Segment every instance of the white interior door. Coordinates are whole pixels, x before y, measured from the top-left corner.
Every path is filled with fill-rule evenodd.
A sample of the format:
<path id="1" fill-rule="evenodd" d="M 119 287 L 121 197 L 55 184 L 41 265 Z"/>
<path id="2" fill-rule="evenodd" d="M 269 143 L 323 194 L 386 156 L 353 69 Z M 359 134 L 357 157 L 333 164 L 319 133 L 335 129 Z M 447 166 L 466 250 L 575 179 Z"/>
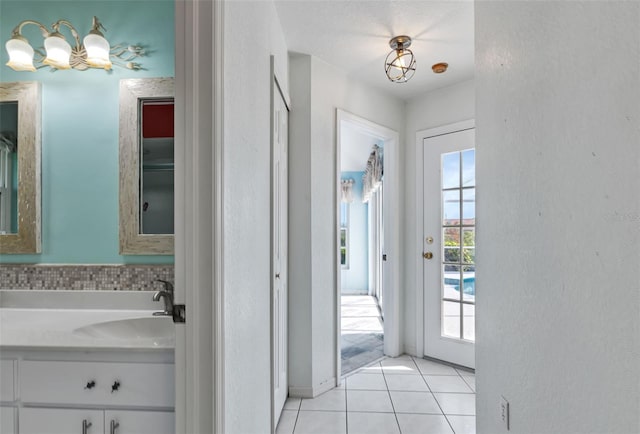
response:
<path id="1" fill-rule="evenodd" d="M 273 88 L 272 173 L 272 306 L 272 337 L 273 401 L 274 429 L 277 424 L 288 393 L 287 372 L 288 342 L 287 312 L 288 306 L 287 281 L 288 203 L 287 187 L 288 183 L 287 153 L 288 143 L 288 112 L 286 104 L 276 82 Z"/>
<path id="2" fill-rule="evenodd" d="M 470 129 L 423 139 L 423 218 L 424 328 L 424 355 L 468 367 L 474 368 L 475 311 L 475 168 L 474 129 Z"/>

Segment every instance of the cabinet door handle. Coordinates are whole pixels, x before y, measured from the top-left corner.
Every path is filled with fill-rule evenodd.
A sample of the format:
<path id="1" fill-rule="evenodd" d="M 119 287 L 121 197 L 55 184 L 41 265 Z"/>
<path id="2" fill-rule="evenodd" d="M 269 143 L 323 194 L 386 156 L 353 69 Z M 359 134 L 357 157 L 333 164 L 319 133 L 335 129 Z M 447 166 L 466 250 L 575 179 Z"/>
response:
<path id="1" fill-rule="evenodd" d="M 111 393 L 115 393 L 113 392 L 118 391 L 121 385 L 119 381 L 117 380 L 115 380 L 112 386 L 112 387 Z"/>
<path id="2" fill-rule="evenodd" d="M 92 423 L 85 419 L 82 422 L 82 434 L 86 434 L 88 433 L 88 429 L 92 426 Z"/>
<path id="3" fill-rule="evenodd" d="M 116 430 L 119 426 L 119 424 L 117 421 L 113 420 L 111 420 L 110 425 L 110 434 L 116 434 Z"/>

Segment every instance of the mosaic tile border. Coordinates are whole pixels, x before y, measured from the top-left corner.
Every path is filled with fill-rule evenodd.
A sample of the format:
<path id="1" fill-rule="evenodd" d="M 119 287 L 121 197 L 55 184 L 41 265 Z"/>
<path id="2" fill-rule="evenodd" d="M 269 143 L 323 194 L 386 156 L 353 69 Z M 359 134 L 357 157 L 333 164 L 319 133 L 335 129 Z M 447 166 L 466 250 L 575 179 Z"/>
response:
<path id="1" fill-rule="evenodd" d="M 174 265 L 51 265 L 29 264 L 1 264 L 0 269 L 0 289 L 13 289 L 24 290 L 28 289 L 41 290 L 120 290 L 151 291 L 160 289 L 158 279 L 174 282 Z"/>

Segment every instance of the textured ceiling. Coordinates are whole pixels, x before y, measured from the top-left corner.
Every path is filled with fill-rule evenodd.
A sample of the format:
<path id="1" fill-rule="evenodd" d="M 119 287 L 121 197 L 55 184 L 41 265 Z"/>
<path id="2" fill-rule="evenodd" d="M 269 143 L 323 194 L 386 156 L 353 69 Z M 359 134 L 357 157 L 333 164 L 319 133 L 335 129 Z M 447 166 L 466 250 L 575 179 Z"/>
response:
<path id="1" fill-rule="evenodd" d="M 312 55 L 343 69 L 348 75 L 396 97 L 407 100 L 418 94 L 473 78 L 474 70 L 474 17 L 472 1 L 382 0 L 357 1 L 347 0 L 320 1 L 312 0 L 275 1 L 289 50 Z M 396 35 L 408 35 L 414 40 L 410 48 L 415 54 L 417 65 L 415 76 L 408 83 L 390 83 L 384 72 L 384 61 L 390 49 L 387 41 Z M 449 70 L 443 74 L 433 74 L 430 66 L 439 62 L 449 62 Z"/>

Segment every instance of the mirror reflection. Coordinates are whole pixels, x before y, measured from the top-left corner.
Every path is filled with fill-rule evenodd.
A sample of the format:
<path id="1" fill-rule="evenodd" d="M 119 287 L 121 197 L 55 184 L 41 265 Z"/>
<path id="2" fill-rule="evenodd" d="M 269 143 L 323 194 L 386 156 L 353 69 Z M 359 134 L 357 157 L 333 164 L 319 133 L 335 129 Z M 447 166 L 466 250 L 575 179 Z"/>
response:
<path id="1" fill-rule="evenodd" d="M 0 254 L 16 254 L 41 253 L 41 196 L 40 173 L 41 125 L 41 87 L 39 82 L 0 82 Z"/>
<path id="2" fill-rule="evenodd" d="M 140 99 L 140 116 L 141 130 L 140 146 L 141 150 L 140 191 L 140 234 L 174 234 L 174 125 L 173 121 L 174 113 L 174 105 L 173 98 L 168 99 Z"/>
<path id="3" fill-rule="evenodd" d="M 18 101 L 7 101 L 5 102 L 0 102 L 0 234 L 14 234 L 18 232 L 18 154 L 17 150 L 18 146 Z"/>
<path id="4" fill-rule="evenodd" d="M 120 254 L 147 254 L 172 255 L 174 250 L 174 89 L 173 78 L 146 78 L 142 79 L 126 79 L 120 81 L 120 146 L 119 150 L 120 168 Z"/>

